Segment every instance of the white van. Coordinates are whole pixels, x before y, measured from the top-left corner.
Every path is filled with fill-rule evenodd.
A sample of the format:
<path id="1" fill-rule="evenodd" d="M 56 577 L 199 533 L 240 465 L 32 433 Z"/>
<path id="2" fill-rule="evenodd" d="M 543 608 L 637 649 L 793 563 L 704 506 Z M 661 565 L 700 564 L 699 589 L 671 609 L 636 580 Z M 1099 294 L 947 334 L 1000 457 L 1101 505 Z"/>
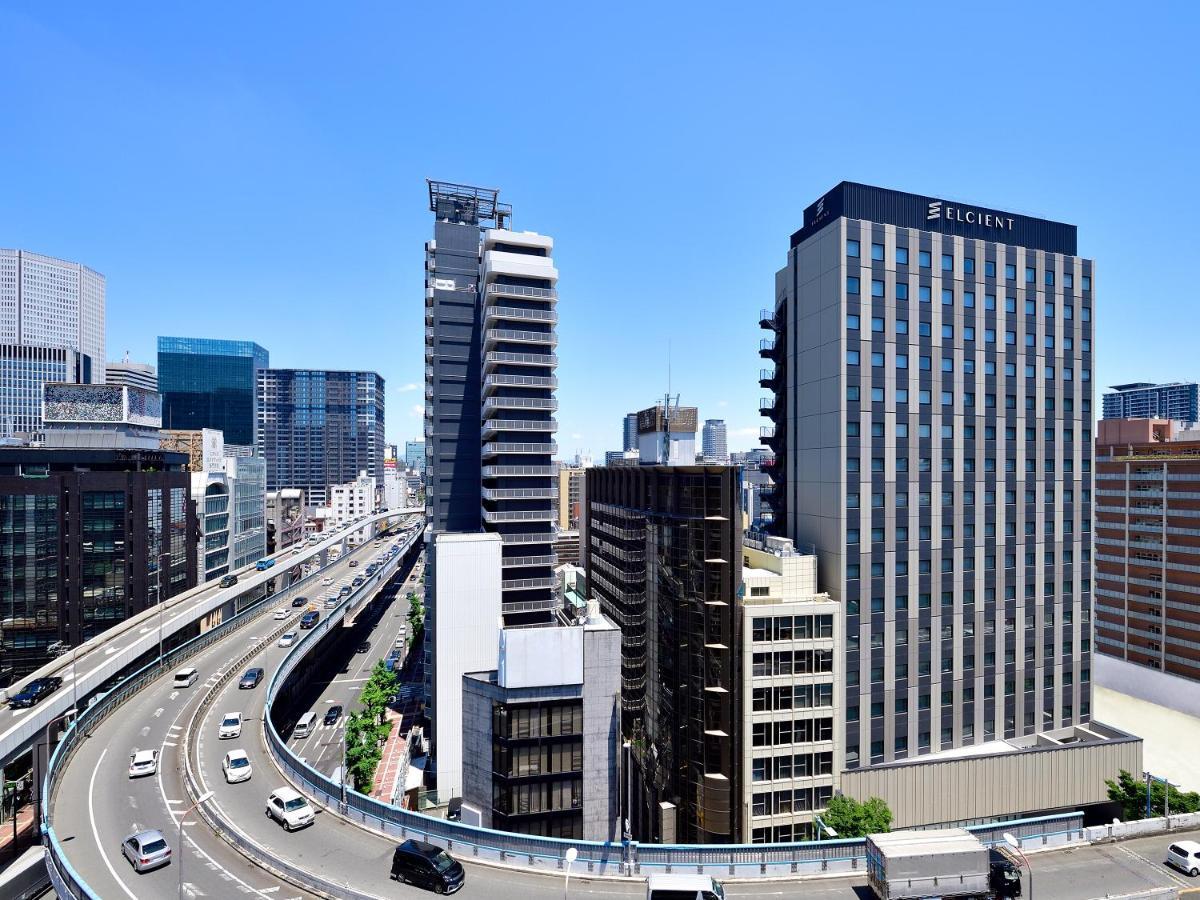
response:
<path id="1" fill-rule="evenodd" d="M 177 671 L 174 675 L 173 681 L 173 685 L 176 689 L 189 687 L 197 681 L 198 677 L 198 670 L 193 667 L 188 667 Z"/>
<path id="2" fill-rule="evenodd" d="M 647 886 L 647 900 L 724 900 L 723 888 L 714 879 L 708 876 L 689 874 L 653 874 L 648 877 Z"/>
<path id="3" fill-rule="evenodd" d="M 294 729 L 292 735 L 293 738 L 300 738 L 307 737 L 312 731 L 315 725 L 317 718 L 317 713 L 310 711 L 301 716 Z"/>

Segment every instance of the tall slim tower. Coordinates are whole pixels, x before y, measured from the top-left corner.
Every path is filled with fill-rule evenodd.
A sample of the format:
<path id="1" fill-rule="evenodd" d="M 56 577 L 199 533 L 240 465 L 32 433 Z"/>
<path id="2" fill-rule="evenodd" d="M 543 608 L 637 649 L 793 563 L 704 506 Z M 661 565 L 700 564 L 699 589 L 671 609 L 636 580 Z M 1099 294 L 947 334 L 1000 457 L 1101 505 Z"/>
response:
<path id="1" fill-rule="evenodd" d="M 553 540 L 557 487 L 553 465 L 555 421 L 557 272 L 551 256 L 554 240 L 541 234 L 509 230 L 510 207 L 499 202 L 496 190 L 430 180 L 430 208 L 435 214 L 435 237 L 427 246 L 426 301 L 426 383 L 427 511 L 433 533 L 490 531 L 501 535 L 505 617 L 544 616 L 554 605 Z"/>
<path id="2" fill-rule="evenodd" d="M 707 419 L 704 424 L 702 431 L 702 454 L 706 463 L 713 464 L 729 464 L 729 457 L 727 439 L 727 430 L 725 421 L 720 419 Z"/>
<path id="3" fill-rule="evenodd" d="M 822 587 L 843 604 L 846 633 L 845 768 L 851 770 L 1086 724 L 1091 720 L 1093 262 L 1077 255 L 1075 226 L 950 201 L 843 182 L 808 207 L 776 283 L 776 306 L 760 316 L 776 337 L 764 339 L 760 351 L 775 363 L 761 378 L 776 394 L 762 406 L 775 423 L 763 435 L 778 457 L 771 471 L 783 499 L 775 527 L 800 545 L 816 545 Z"/>

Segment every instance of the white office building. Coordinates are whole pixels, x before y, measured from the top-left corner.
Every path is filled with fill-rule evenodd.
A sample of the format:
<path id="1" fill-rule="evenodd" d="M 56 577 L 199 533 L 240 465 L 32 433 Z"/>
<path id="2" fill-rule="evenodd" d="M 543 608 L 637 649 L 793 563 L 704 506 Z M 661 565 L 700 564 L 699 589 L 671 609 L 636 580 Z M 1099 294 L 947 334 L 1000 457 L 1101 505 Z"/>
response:
<path id="1" fill-rule="evenodd" d="M 375 479 L 365 472 L 361 472 L 353 482 L 331 486 L 329 491 L 330 503 L 325 525 L 325 529 L 338 529 L 355 519 L 374 513 L 377 508 Z M 360 542 L 368 537 L 365 529 L 351 536 L 351 542 Z"/>
<path id="2" fill-rule="evenodd" d="M 13 437 L 38 442 L 42 439 L 42 385 L 49 383 L 103 383 L 105 371 L 104 339 L 105 279 L 98 273 L 80 264 L 21 250 L 0 248 L 0 437 Z"/>
<path id="3" fill-rule="evenodd" d="M 433 536 L 433 547 L 427 574 L 434 603 L 426 612 L 426 689 L 430 700 L 427 711 L 432 724 L 438 798 L 443 802 L 463 795 L 463 675 L 497 669 L 502 609 L 501 573 L 503 540 L 498 533 L 441 533 Z"/>
<path id="4" fill-rule="evenodd" d="M 105 369 L 105 380 L 108 385 L 127 385 L 158 392 L 158 381 L 155 366 L 144 363 L 132 362 L 127 357 L 120 362 L 107 362 Z"/>

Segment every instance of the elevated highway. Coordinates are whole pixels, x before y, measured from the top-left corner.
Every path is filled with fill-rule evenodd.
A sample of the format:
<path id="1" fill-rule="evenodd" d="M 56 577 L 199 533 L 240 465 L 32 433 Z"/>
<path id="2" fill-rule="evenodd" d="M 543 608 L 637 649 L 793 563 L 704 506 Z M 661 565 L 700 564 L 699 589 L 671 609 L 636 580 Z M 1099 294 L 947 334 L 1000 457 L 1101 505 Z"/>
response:
<path id="1" fill-rule="evenodd" d="M 275 566 L 259 573 L 252 565 L 239 571 L 239 583 L 222 589 L 217 582 L 206 583 L 141 612 L 73 649 L 6 689 L 7 696 L 15 695 L 32 679 L 53 675 L 63 679 L 63 687 L 30 709 L 0 711 L 0 768 L 29 750 L 35 741 L 41 740 L 48 727 L 74 707 L 148 654 L 156 656 L 160 641 L 169 648 L 178 634 L 189 634 L 204 620 L 219 618 L 222 611 L 236 612 L 239 598 L 261 591 L 264 585 L 275 579 L 278 591 L 290 586 L 295 572 L 308 562 L 324 561 L 333 548 L 345 553 L 348 537 L 366 528 L 373 532 L 380 524 L 409 515 L 423 514 L 423 508 L 377 513 L 327 536 L 319 543 L 305 546 L 299 554 L 288 548 L 273 555 Z"/>
<path id="2" fill-rule="evenodd" d="M 167 672 L 145 680 L 124 702 L 76 737 L 70 753 L 63 752 L 49 802 L 47 838 L 51 868 L 65 897 L 173 897 L 226 897 L 239 893 L 267 898 L 388 898 L 426 895 L 387 878 L 391 851 L 403 834 L 417 835 L 422 820 L 436 843 L 448 844 L 469 870 L 463 896 L 529 900 L 563 895 L 562 871 L 551 857 L 533 858 L 546 840 L 476 830 L 448 843 L 443 837 L 451 824 L 409 814 L 405 830 L 377 820 L 350 821 L 355 811 L 311 790 L 324 776 L 292 760 L 295 743 L 272 730 L 266 707 L 274 689 L 312 653 L 326 653 L 328 635 L 368 604 L 369 593 L 382 585 L 378 579 L 329 614 L 296 648 L 278 648 L 276 633 L 294 625 L 254 609 L 240 628 L 230 628 L 187 661 L 201 670 L 203 680 L 186 693 L 173 690 Z M 1192 832 L 1089 847 L 1070 834 L 1062 852 L 1030 853 L 1039 896 L 1071 899 L 1172 897 L 1189 882 L 1160 863 L 1166 842 L 1196 835 Z M 798 860 L 806 845 L 783 848 L 662 848 L 658 857 L 674 863 L 643 863 L 639 875 L 673 865 L 676 871 L 693 870 L 706 856 L 725 859 L 726 894 L 736 897 L 802 896 L 822 900 L 867 896 L 860 866 L 797 885 L 795 875 L 752 881 L 765 872 L 768 855 L 789 851 Z M 290 781 L 318 798 L 316 824 L 289 835 L 264 816 L 266 794 Z M 169 867 L 137 876 L 119 854 L 119 841 L 141 827 L 157 827 L 167 834 L 177 856 Z M 644 881 L 619 877 L 594 880 L 583 865 L 585 848 L 570 881 L 572 895 L 644 897 Z M 248 783 L 227 785 L 221 775 L 220 760 L 231 746 L 247 751 L 255 773 Z M 125 771 L 132 748 L 158 747 L 162 763 L 156 777 L 131 781 Z M 223 742 L 216 737 L 216 720 L 235 709 L 247 720 L 240 739 Z M 235 678 L 249 665 L 264 665 L 268 677 L 256 690 L 238 691 Z M 507 866 L 481 865 L 491 852 L 522 845 L 533 851 L 527 856 L 509 850 Z M 1055 846 L 1052 834 L 1042 837 L 1029 825 L 1026 851 Z M 832 860 L 851 861 L 850 848 L 833 846 Z M 347 557 L 328 569 L 336 577 L 350 570 Z M 193 801 L 211 791 L 213 796 L 188 816 Z M 187 832 L 181 848 L 176 836 L 182 820 Z M 341 740 L 336 730 L 323 740 Z"/>

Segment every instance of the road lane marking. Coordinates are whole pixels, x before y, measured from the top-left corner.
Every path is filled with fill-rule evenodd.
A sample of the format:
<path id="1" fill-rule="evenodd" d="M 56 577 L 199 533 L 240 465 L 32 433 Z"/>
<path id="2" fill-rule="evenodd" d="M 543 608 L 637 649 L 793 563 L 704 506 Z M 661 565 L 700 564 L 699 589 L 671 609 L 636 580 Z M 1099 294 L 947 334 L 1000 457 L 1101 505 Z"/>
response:
<path id="1" fill-rule="evenodd" d="M 153 715 L 156 718 L 160 717 L 164 712 L 164 708 L 161 707 L 156 709 Z"/>
<path id="2" fill-rule="evenodd" d="M 113 878 L 131 900 L 138 900 L 118 875 L 109 858 L 99 837 L 94 810 L 94 787 L 97 774 L 108 749 L 106 747 L 101 753 L 90 778 L 88 792 L 88 807 L 91 829 L 97 850 Z"/>
<path id="3" fill-rule="evenodd" d="M 1124 846 L 1119 846 L 1121 852 L 1131 857 L 1140 861 L 1156 872 L 1167 875 L 1175 884 L 1186 887 L 1190 884 L 1164 864 L 1157 864 L 1146 857 Z"/>

